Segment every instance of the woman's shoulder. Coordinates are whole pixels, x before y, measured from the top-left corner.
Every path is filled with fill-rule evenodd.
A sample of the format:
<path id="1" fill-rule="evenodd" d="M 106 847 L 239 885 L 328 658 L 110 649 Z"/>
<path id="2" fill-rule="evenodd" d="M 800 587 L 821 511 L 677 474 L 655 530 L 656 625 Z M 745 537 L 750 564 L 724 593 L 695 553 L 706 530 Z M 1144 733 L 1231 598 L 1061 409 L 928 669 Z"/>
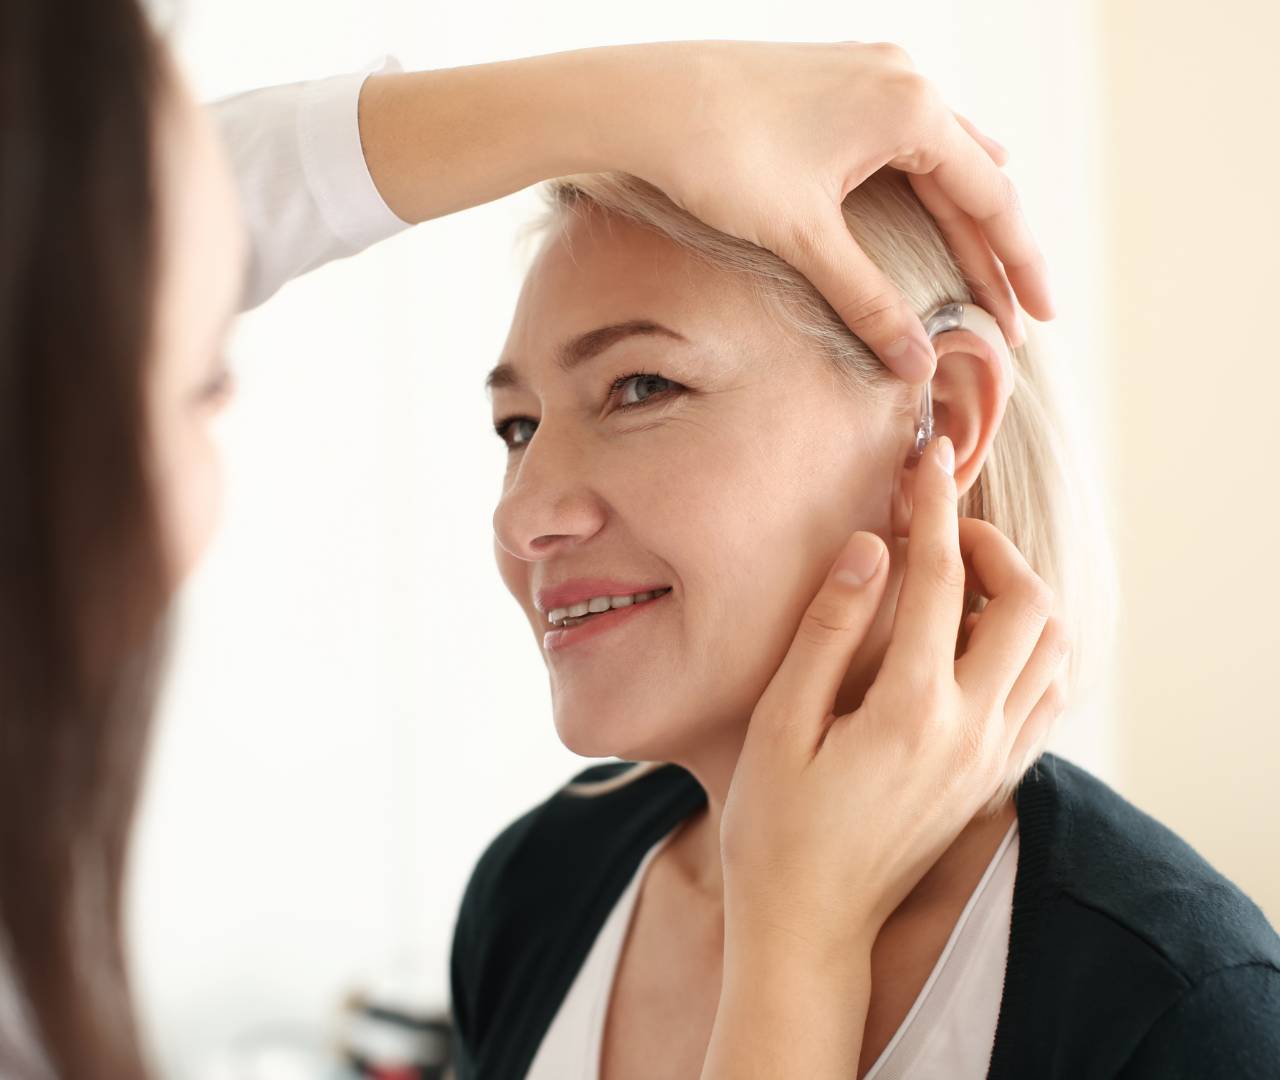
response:
<path id="1" fill-rule="evenodd" d="M 1272 1067 L 1280 1052 L 1280 939 L 1256 904 L 1170 828 L 1137 807 L 1092 773 L 1056 755 L 1045 754 L 1018 788 L 1019 847 L 1005 983 L 990 1075 L 995 1080 L 1034 1075 L 1048 1078 L 1122 1076 L 1129 1080 L 1174 1076 L 1242 1079 L 1276 1075 Z"/>
<path id="2" fill-rule="evenodd" d="M 1133 804 L 1098 777 L 1078 765 L 1047 753 L 1019 792 L 1028 821 L 1019 828 L 1024 842 L 1031 830 L 1033 855 L 1039 839 L 1048 870 L 1043 887 L 1075 900 L 1140 939 L 1189 982 L 1226 967 L 1258 963 L 1280 969 L 1280 938 L 1256 903 L 1173 830 Z"/>
<path id="3" fill-rule="evenodd" d="M 559 920 L 608 911 L 649 847 L 705 803 L 705 793 L 689 773 L 679 766 L 617 761 L 586 768 L 500 832 L 479 858 L 463 897 L 459 923 L 471 919 L 494 931 L 519 934 L 522 927 L 537 928 L 540 937 Z M 598 899 L 591 912 L 583 912 L 584 897 Z"/>
<path id="4" fill-rule="evenodd" d="M 462 1054 L 472 1065 L 482 1060 L 491 1075 L 519 1075 L 528 1063 L 491 1059 L 487 1055 L 519 1054 L 537 1041 L 608 915 L 649 848 L 706 803 L 703 790 L 688 772 L 676 766 L 615 762 L 586 769 L 504 829 L 481 855 L 465 891 L 455 929 L 451 960 L 453 1005 Z M 490 1038 L 500 1028 L 502 1039 Z"/>
<path id="5" fill-rule="evenodd" d="M 581 889 L 597 877 L 608 876 L 611 867 L 639 860 L 649 846 L 705 802 L 705 794 L 690 774 L 678 766 L 619 761 L 592 766 L 579 773 L 500 832 L 478 860 L 468 891 L 469 903 L 485 907 L 492 916 L 504 900 L 524 906 L 539 896 L 553 897 L 568 889 Z"/>

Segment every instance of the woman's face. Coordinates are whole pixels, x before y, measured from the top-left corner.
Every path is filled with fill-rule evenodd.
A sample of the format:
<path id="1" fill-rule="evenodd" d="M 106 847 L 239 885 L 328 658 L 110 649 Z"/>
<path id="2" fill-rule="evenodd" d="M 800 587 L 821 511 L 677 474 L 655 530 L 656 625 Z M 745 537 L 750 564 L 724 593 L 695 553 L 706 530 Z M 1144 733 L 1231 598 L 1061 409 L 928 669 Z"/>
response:
<path id="1" fill-rule="evenodd" d="M 243 289 L 246 240 L 229 168 L 209 120 L 174 73 L 156 117 L 156 169 L 159 204 L 157 301 L 147 387 L 150 431 L 162 531 L 175 584 L 193 568 L 214 533 L 221 493 L 220 461 L 213 435 L 213 422 L 230 397 L 231 381 L 225 358 L 225 341 Z"/>
<path id="2" fill-rule="evenodd" d="M 580 755 L 678 761 L 712 739 L 741 738 L 752 709 L 790 644 L 797 624 L 842 545 L 855 529 L 870 529 L 891 540 L 891 491 L 911 435 L 909 414 L 843 390 L 817 348 L 786 329 L 739 278 L 707 266 L 655 233 L 594 210 L 546 241 L 525 282 L 502 358 L 519 383 L 499 377 L 492 394 L 495 423 L 516 416 L 503 435 L 510 448 L 501 498 L 494 516 L 496 558 L 505 583 L 525 611 L 548 666 L 556 725 L 564 743 Z M 539 592 L 568 586 L 572 599 L 669 587 L 670 593 L 612 614 L 597 614 L 567 633 L 551 632 L 545 607 L 567 607 L 564 596 L 539 605 Z M 873 656 L 886 631 L 884 611 L 861 658 Z"/>

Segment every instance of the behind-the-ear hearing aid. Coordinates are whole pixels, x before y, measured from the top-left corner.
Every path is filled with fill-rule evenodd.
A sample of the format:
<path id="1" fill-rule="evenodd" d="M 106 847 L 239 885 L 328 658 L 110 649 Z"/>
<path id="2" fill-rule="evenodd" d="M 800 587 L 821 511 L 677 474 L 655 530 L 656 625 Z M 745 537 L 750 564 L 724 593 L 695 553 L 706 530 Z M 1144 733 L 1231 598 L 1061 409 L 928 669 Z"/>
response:
<path id="1" fill-rule="evenodd" d="M 922 321 L 930 341 L 939 335 L 952 330 L 967 329 L 984 339 L 1003 360 L 1006 376 L 1005 385 L 1011 391 L 1013 384 L 1013 368 L 1011 351 L 995 318 L 984 309 L 973 303 L 953 302 L 942 306 Z M 923 385 L 921 408 L 913 446 L 907 457 L 906 467 L 911 468 L 917 464 L 934 435 L 934 419 L 932 403 L 931 381 Z"/>

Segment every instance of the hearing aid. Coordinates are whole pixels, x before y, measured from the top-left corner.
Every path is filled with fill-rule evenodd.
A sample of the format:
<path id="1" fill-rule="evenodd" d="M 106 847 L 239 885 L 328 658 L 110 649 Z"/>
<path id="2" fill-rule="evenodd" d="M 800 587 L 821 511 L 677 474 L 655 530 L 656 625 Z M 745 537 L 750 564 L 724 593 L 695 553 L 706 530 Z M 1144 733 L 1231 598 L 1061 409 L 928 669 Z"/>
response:
<path id="1" fill-rule="evenodd" d="M 996 320 L 989 312 L 973 303 L 953 302 L 941 306 L 923 320 L 926 333 L 931 342 L 940 334 L 953 330 L 966 329 L 976 334 L 988 343 L 1002 360 L 1005 378 L 1004 382 L 1006 397 L 1013 389 L 1013 368 L 1011 351 Z M 923 386 L 920 412 L 912 447 L 907 456 L 904 467 L 910 469 L 915 468 L 935 433 L 931 385 L 930 379 Z"/>

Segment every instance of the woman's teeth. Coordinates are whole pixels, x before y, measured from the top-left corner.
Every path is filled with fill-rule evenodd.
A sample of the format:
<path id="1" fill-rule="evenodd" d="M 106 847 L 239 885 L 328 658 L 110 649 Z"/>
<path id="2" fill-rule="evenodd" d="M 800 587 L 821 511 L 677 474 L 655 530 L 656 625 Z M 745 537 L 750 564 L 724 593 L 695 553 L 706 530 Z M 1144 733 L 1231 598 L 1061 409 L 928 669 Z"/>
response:
<path id="1" fill-rule="evenodd" d="M 612 609 L 625 607 L 645 602 L 670 592 L 670 587 L 624 596 L 602 596 L 579 602 L 568 607 L 551 610 L 548 614 L 548 620 L 553 626 L 564 627 L 576 625 L 595 615 Z"/>

